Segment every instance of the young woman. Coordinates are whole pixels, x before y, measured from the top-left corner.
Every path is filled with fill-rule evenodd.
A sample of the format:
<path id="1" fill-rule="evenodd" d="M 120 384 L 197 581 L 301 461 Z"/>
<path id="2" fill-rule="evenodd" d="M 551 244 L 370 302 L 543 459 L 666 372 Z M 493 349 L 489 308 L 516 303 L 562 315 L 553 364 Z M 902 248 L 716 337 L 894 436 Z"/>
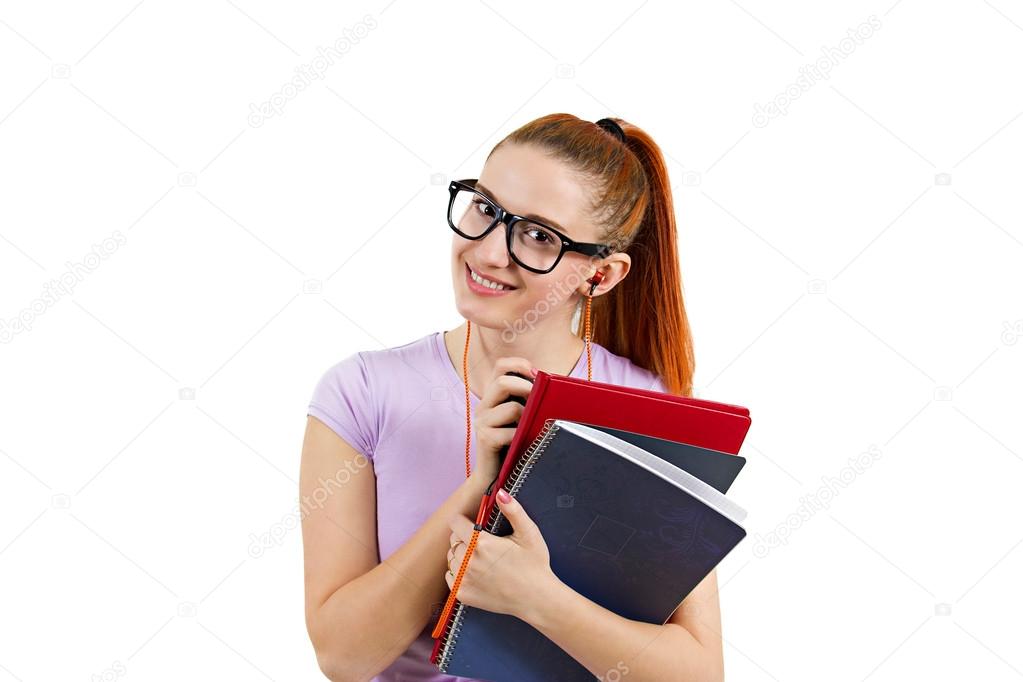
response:
<path id="1" fill-rule="evenodd" d="M 566 113 L 533 120 L 501 141 L 489 155 L 478 179 L 451 182 L 448 221 L 452 231 L 451 269 L 456 305 L 465 323 L 394 348 L 355 353 L 330 368 L 319 381 L 310 403 L 301 466 L 307 628 L 321 669 L 331 680 L 444 681 L 463 679 L 441 674 L 429 660 L 433 629 L 466 549 L 481 496 L 498 472 L 500 448 L 510 443 L 522 406 L 509 398 L 528 395 L 532 383 L 507 372 L 528 376 L 534 370 L 690 396 L 694 364 L 691 337 L 683 302 L 672 197 L 662 153 L 645 131 L 619 120 L 585 121 Z M 514 527 L 511 537 L 481 534 L 456 595 L 462 603 L 516 616 L 533 625 L 601 679 L 659 680 L 718 680 L 724 676 L 716 576 L 711 572 L 664 625 L 631 621 L 601 607 L 566 586 L 550 571 L 548 550 L 535 525 L 513 499 L 497 501 Z M 585 302 L 593 325 L 578 323 Z"/>

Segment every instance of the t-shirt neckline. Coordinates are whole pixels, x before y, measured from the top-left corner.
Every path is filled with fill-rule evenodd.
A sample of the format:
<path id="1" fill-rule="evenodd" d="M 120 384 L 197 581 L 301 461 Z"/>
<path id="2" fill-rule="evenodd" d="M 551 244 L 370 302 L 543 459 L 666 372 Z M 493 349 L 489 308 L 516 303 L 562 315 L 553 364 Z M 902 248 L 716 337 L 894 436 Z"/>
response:
<path id="1" fill-rule="evenodd" d="M 444 330 L 435 332 L 435 348 L 440 355 L 440 359 L 457 381 L 464 386 L 462 375 L 457 371 L 448 354 L 444 340 Z M 575 378 L 581 378 L 579 375 L 585 364 L 586 351 L 585 346 L 571 372 L 567 376 Z M 481 398 L 470 390 L 469 393 L 471 401 L 478 402 Z M 591 354 L 595 351 L 597 344 L 591 341 Z"/>

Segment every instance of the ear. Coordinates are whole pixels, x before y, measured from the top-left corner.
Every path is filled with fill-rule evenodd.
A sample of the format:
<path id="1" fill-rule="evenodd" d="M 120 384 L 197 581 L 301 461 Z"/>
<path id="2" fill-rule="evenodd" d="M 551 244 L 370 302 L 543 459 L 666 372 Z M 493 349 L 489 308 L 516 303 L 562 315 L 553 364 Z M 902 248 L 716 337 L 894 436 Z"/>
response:
<path id="1" fill-rule="evenodd" d="M 595 297 L 602 295 L 612 289 L 626 277 L 631 267 L 631 257 L 626 253 L 616 252 L 594 263 L 594 267 L 588 273 L 588 277 L 598 270 L 603 273 L 604 277 L 594 290 L 593 295 Z M 591 286 L 588 282 L 583 281 L 578 290 L 579 294 L 584 297 L 588 294 Z"/>

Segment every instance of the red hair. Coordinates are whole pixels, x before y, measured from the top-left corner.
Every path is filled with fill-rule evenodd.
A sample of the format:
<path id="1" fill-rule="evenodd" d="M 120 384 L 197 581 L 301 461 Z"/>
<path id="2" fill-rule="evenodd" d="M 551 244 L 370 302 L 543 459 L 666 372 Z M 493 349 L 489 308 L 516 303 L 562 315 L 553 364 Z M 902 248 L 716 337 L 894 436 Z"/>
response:
<path id="1" fill-rule="evenodd" d="M 531 145 L 563 163 L 592 184 L 591 211 L 602 231 L 599 241 L 613 244 L 631 256 L 630 273 L 610 291 L 592 300 L 592 339 L 612 352 L 630 359 L 633 363 L 658 375 L 670 393 L 690 397 L 695 364 L 693 342 L 684 304 L 672 194 L 664 157 L 652 138 L 640 128 L 615 118 L 627 137 L 624 143 L 596 124 L 562 112 L 538 118 L 515 130 L 495 146 L 491 153 L 504 144 Z"/>

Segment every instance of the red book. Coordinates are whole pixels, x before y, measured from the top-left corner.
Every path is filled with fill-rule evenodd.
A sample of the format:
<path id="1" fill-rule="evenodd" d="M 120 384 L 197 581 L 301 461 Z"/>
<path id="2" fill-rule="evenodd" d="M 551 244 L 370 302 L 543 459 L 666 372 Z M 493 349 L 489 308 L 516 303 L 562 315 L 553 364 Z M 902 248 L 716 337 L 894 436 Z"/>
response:
<path id="1" fill-rule="evenodd" d="M 624 430 L 737 455 L 751 424 L 748 408 L 718 402 L 546 373 L 541 370 L 536 377 L 497 480 L 485 502 L 483 518 L 488 518 L 496 501 L 496 493 L 504 484 L 519 458 L 540 433 L 547 419 L 560 419 Z M 435 664 L 444 639 L 443 635 L 436 639 L 430 660 Z"/>

